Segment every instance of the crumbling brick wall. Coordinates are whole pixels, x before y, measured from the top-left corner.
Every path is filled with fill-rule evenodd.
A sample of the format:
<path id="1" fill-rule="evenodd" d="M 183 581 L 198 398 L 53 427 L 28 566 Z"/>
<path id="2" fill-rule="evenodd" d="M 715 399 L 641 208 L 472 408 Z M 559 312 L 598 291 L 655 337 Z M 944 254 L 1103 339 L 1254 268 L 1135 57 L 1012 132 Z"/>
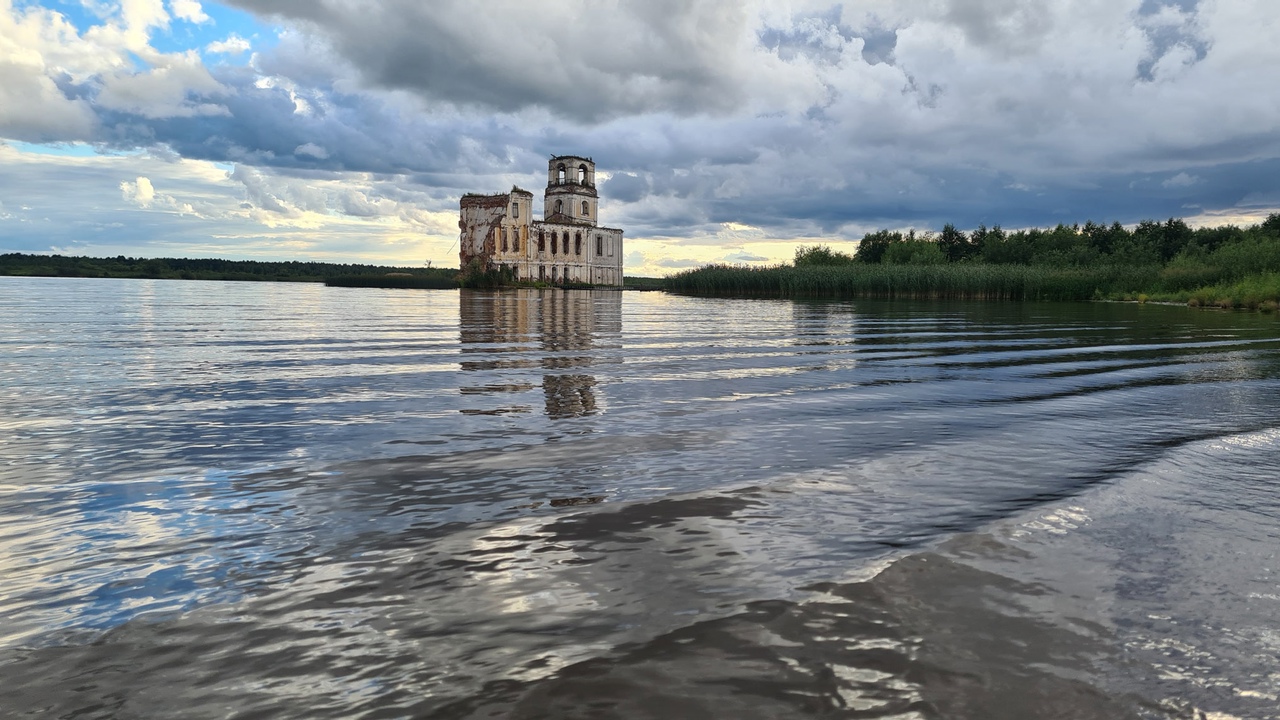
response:
<path id="1" fill-rule="evenodd" d="M 472 260 L 478 260 L 483 270 L 491 269 L 492 261 L 495 254 L 498 230 L 506 216 L 510 202 L 510 194 L 486 195 L 475 195 L 469 194 L 463 196 L 461 202 L 459 251 L 461 267 L 466 268 Z"/>

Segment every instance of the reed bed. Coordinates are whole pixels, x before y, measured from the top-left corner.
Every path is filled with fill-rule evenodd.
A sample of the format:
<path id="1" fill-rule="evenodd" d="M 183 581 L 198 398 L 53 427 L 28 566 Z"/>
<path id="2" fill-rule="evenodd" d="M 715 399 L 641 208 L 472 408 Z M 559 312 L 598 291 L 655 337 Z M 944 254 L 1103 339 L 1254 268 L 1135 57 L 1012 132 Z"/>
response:
<path id="1" fill-rule="evenodd" d="M 801 297 L 834 297 L 1064 301 L 1100 299 L 1134 293 L 1152 285 L 1159 278 L 1160 268 L 1156 266 L 1057 267 L 966 263 L 938 265 L 860 264 L 838 266 L 801 266 L 782 265 L 762 268 L 739 266 L 713 265 L 680 273 L 666 279 L 666 289 L 675 292 L 703 295 Z"/>
<path id="2" fill-rule="evenodd" d="M 400 289 L 454 289 L 459 287 L 459 282 L 451 277 L 398 274 L 389 275 L 357 275 L 330 277 L 325 279 L 325 285 L 332 287 Z"/>

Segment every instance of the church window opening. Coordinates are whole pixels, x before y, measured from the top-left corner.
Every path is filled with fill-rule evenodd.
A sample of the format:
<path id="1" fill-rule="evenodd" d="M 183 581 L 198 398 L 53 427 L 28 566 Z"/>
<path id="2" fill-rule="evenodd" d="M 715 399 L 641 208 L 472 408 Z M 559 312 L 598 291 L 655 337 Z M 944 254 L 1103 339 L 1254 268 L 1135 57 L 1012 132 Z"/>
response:
<path id="1" fill-rule="evenodd" d="M 513 230 L 512 239 L 512 250 L 518 252 L 520 249 L 520 229 Z"/>
<path id="2" fill-rule="evenodd" d="M 557 184 L 564 184 L 566 180 L 566 166 L 562 164 L 558 166 Z"/>
<path id="3" fill-rule="evenodd" d="M 582 201 L 582 216 L 589 216 L 589 206 L 588 201 Z"/>
<path id="4" fill-rule="evenodd" d="M 578 173 L 578 180 L 579 184 L 586 184 L 587 180 L 587 168 L 585 164 L 579 166 Z"/>
<path id="5" fill-rule="evenodd" d="M 598 235 L 596 239 L 596 256 L 603 256 L 603 237 Z"/>
<path id="6" fill-rule="evenodd" d="M 552 233 L 551 240 L 551 254 L 553 255 L 557 253 L 558 241 L 558 233 Z"/>
<path id="7" fill-rule="evenodd" d="M 508 237 L 508 230 L 504 228 L 502 234 L 501 248 L 503 252 L 507 252 L 509 250 Z"/>
<path id="8" fill-rule="evenodd" d="M 519 216 L 519 203 L 512 203 L 512 217 L 518 220 Z"/>
<path id="9" fill-rule="evenodd" d="M 538 237 L 538 252 L 545 252 L 546 248 L 546 241 L 544 232 L 540 231 Z"/>
<path id="10" fill-rule="evenodd" d="M 563 211 L 563 200 L 557 200 L 555 204 L 555 214 L 561 214 Z"/>
<path id="11" fill-rule="evenodd" d="M 576 233 L 575 236 L 574 249 L 575 247 L 574 254 L 578 255 L 582 255 L 582 238 L 580 233 Z"/>

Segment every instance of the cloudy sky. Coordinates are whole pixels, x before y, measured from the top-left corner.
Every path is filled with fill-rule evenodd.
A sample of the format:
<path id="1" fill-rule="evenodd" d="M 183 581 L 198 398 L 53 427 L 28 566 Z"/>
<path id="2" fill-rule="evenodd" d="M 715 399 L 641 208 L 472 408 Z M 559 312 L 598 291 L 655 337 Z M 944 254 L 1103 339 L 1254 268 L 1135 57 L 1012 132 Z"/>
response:
<path id="1" fill-rule="evenodd" d="M 846 248 L 870 229 L 1002 224 L 1006 228 L 1178 216 L 1199 224 L 1249 223 L 1280 207 L 1280 8 L 1271 0 L 585 0 L 0 0 L 0 251 L 316 260 L 410 264 L 457 264 L 457 202 L 461 193 L 543 188 L 549 154 L 587 154 L 598 162 L 603 223 L 627 230 L 627 274 L 660 274 L 707 262 L 766 262 L 789 258 L 797 244 L 821 241 Z"/>

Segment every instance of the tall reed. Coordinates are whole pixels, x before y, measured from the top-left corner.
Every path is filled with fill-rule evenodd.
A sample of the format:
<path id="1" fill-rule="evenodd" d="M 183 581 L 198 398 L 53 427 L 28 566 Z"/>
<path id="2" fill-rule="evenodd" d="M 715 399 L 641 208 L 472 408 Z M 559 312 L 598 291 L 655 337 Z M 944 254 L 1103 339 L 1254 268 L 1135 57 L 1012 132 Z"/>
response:
<path id="1" fill-rule="evenodd" d="M 671 291 L 703 295 L 773 296 L 792 297 L 812 296 L 886 298 L 1026 300 L 1087 300 L 1133 293 L 1151 285 L 1159 276 L 1159 266 L 1058 267 L 957 263 L 945 265 L 906 265 L 860 264 L 840 266 L 801 266 L 782 265 L 760 268 L 741 266 L 715 265 L 682 272 L 666 279 L 666 288 Z"/>

